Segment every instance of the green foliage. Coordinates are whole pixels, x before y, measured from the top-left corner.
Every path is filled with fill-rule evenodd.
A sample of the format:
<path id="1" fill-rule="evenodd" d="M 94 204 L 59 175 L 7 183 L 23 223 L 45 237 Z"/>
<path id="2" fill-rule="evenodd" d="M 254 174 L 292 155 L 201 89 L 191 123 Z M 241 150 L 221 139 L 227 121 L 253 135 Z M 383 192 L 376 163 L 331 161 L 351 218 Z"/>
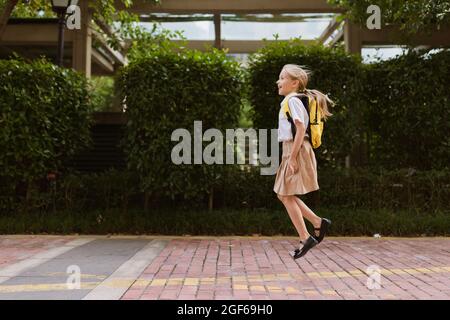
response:
<path id="1" fill-rule="evenodd" d="M 105 76 L 103 77 L 92 77 L 89 81 L 89 90 L 91 95 L 92 103 L 92 110 L 97 112 L 106 111 L 111 111 L 113 107 L 114 99 L 114 78 Z"/>
<path id="2" fill-rule="evenodd" d="M 334 206 L 341 208 L 353 208 L 406 210 L 415 210 L 432 212 L 449 210 L 450 206 L 450 173 L 449 169 L 439 170 L 416 171 L 412 169 L 391 170 L 359 168 L 347 171 L 325 170 L 319 172 L 320 196 L 320 205 L 325 207 Z"/>
<path id="3" fill-rule="evenodd" d="M 319 179 L 320 191 L 301 197 L 309 205 L 315 208 L 328 208 L 361 209 L 416 210 L 430 212 L 444 211 L 450 209 L 450 173 L 449 169 L 423 171 L 405 170 L 383 170 L 358 168 L 350 170 L 327 169 L 319 171 Z M 46 204 L 41 208 L 45 211 L 66 211 L 81 212 L 99 209 L 105 210 L 114 208 L 124 210 L 143 207 L 143 193 L 139 187 L 141 178 L 137 172 L 111 170 L 106 172 L 96 174 L 75 172 L 65 173 L 58 177 L 54 184 L 36 194 L 37 203 Z M 262 176 L 258 167 L 242 167 L 229 165 L 224 167 L 222 174 L 214 186 L 214 208 L 245 209 L 284 209 L 273 190 L 275 176 Z M 207 198 L 202 193 L 185 199 L 180 191 L 172 200 L 171 194 L 159 195 L 152 198 L 152 208 L 194 208 L 203 209 L 207 208 Z"/>
<path id="4" fill-rule="evenodd" d="M 142 210 L 143 194 L 139 189 L 139 175 L 133 172 L 112 170 L 96 174 L 83 174 L 78 172 L 64 173 L 48 186 L 47 190 L 37 190 L 33 198 L 35 210 L 25 213 L 22 209 L 8 215 L 4 210 L 0 216 L 0 233 L 64 233 L 103 234 L 108 233 L 190 235 L 249 235 L 253 234 L 274 235 L 297 235 L 285 210 L 272 190 L 274 176 L 261 176 L 255 166 L 249 171 L 229 165 L 215 188 L 214 197 L 215 211 L 206 211 L 206 202 L 204 198 L 177 199 L 173 201 L 170 196 L 162 197 L 152 202 L 152 209 L 146 212 Z M 447 235 L 450 229 L 450 170 L 416 172 L 403 170 L 397 171 L 376 171 L 359 169 L 349 171 L 325 170 L 319 171 L 320 193 L 314 193 L 302 198 L 318 215 L 331 218 L 333 222 L 331 233 L 338 236 L 350 235 L 355 236 L 379 234 L 396 236 Z"/>
<path id="5" fill-rule="evenodd" d="M 343 166 L 344 158 L 360 140 L 359 128 L 364 106 L 359 104 L 361 88 L 361 66 L 359 58 L 347 54 L 341 49 L 323 47 L 318 45 L 306 46 L 296 39 L 288 42 L 277 42 L 268 45 L 250 57 L 249 70 L 249 82 L 251 87 L 250 100 L 254 107 L 253 120 L 255 128 L 276 128 L 278 124 L 278 113 L 282 97 L 279 97 L 276 84 L 281 70 L 285 64 L 292 63 L 306 66 L 312 73 L 308 87 L 310 89 L 317 89 L 328 95 L 337 103 L 331 110 L 333 114 L 325 124 L 323 143 L 316 153 L 319 163 L 326 166 Z"/>
<path id="6" fill-rule="evenodd" d="M 294 41 L 286 43 L 275 43 L 261 50 L 251 58 L 249 70 L 250 96 L 253 107 L 252 115 L 255 126 L 261 128 L 277 128 L 277 115 L 281 98 L 277 96 L 277 89 L 275 82 L 283 65 L 289 63 L 304 65 L 313 72 L 308 88 L 316 88 L 329 95 L 337 104 L 332 110 L 333 115 L 325 124 L 323 144 L 320 148 L 315 150 L 320 169 L 326 167 L 342 168 L 345 156 L 351 153 L 357 165 L 367 165 L 392 169 L 412 167 L 421 170 L 439 169 L 447 168 L 450 161 L 450 108 L 446 107 L 450 102 L 450 50 L 441 50 L 437 52 L 423 51 L 413 51 L 389 60 L 366 65 L 341 50 L 315 46 L 307 47 Z"/>
<path id="7" fill-rule="evenodd" d="M 48 206 L 47 211 L 65 211 L 80 212 L 94 210 L 108 210 L 111 208 L 121 209 L 125 213 L 130 206 L 130 201 L 135 201 L 140 198 L 140 194 L 138 186 L 139 180 L 136 174 L 126 171 L 119 171 L 112 169 L 99 173 L 91 173 L 69 172 L 60 177 L 56 183 L 54 190 L 54 200 Z"/>
<path id="8" fill-rule="evenodd" d="M 59 211 L 52 214 L 42 213 L 38 214 L 0 215 L 0 234 L 70 234 L 74 233 L 83 234 L 135 234 L 176 235 L 243 236 L 253 235 L 274 236 L 298 236 L 285 210 L 276 210 L 260 209 L 256 210 L 244 209 L 236 210 L 224 209 L 211 212 L 204 210 L 159 209 L 151 212 L 145 212 L 141 209 L 134 209 L 125 214 L 120 210 L 112 209 L 77 212 L 69 211 Z M 322 208 L 316 211 L 318 215 L 330 218 L 333 222 L 329 232 L 329 236 L 371 236 L 377 233 L 383 236 L 449 236 L 450 224 L 450 212 L 446 211 L 433 213 L 408 210 L 377 210 L 359 209 L 355 210 Z M 307 226 L 312 231 L 311 224 Z"/>
<path id="9" fill-rule="evenodd" d="M 399 25 L 401 29 L 405 31 L 405 34 L 413 35 L 419 31 L 427 31 L 439 29 L 450 24 L 450 2 L 447 0 L 421 0 L 409 1 L 387 0 L 363 0 L 359 1 L 347 0 L 328 0 L 329 4 L 340 6 L 346 11 L 345 15 L 355 22 L 365 25 L 367 19 L 371 13 L 367 13 L 367 8 L 371 5 L 379 5 L 381 13 L 382 27 L 391 24 Z"/>
<path id="10" fill-rule="evenodd" d="M 365 100 L 368 105 L 368 110 L 364 119 L 371 137 L 369 138 L 371 163 L 387 168 L 396 168 L 413 167 L 419 170 L 448 168 L 450 161 L 450 51 L 446 50 L 431 54 L 425 51 L 417 52 L 410 52 L 394 59 L 365 66 Z"/>
<path id="11" fill-rule="evenodd" d="M 151 194 L 162 194 L 174 197 L 178 194 L 188 198 L 196 197 L 209 191 L 220 177 L 224 166 L 204 165 L 174 165 L 171 160 L 171 150 L 178 142 L 171 142 L 172 131 L 179 128 L 184 128 L 190 131 L 193 145 L 193 127 L 195 119 L 201 121 L 203 129 L 216 128 L 223 132 L 227 128 L 235 128 L 238 120 L 241 102 L 241 91 L 243 83 L 239 65 L 227 58 L 224 52 L 215 49 L 202 53 L 197 51 L 183 50 L 176 52 L 163 49 L 161 51 L 151 50 L 145 56 L 145 50 L 138 50 L 131 63 L 120 72 L 116 82 L 121 95 L 126 104 L 128 118 L 125 148 L 129 158 L 129 168 L 136 171 L 142 179 L 142 188 Z"/>
<path id="12" fill-rule="evenodd" d="M 379 209 L 400 210 L 444 211 L 450 209 L 450 173 L 449 169 L 439 170 L 416 171 L 403 169 L 399 170 L 390 170 L 362 168 L 357 168 L 350 170 L 338 170 L 334 168 L 319 170 L 318 175 L 320 190 L 301 197 L 311 206 L 328 208 L 333 207 L 351 209 Z M 221 183 L 217 190 L 217 195 L 215 202 L 218 207 L 239 208 L 279 208 L 283 207 L 273 191 L 274 176 L 261 176 L 258 167 L 252 167 L 247 171 L 242 171 L 235 168 L 227 170 Z"/>
<path id="13" fill-rule="evenodd" d="M 250 103 L 247 99 L 243 98 L 242 106 L 239 121 L 239 128 L 251 128 L 253 127 L 252 114 L 252 107 Z"/>
<path id="14" fill-rule="evenodd" d="M 95 20 L 99 19 L 112 27 L 113 35 L 106 38 L 108 42 L 114 49 L 119 49 L 121 41 L 122 42 L 129 39 L 140 39 L 145 32 L 143 28 L 137 24 L 139 21 L 139 15 L 126 11 L 133 6 L 133 0 L 121 0 L 122 9 L 117 10 L 118 1 L 112 0 L 101 0 L 99 1 L 90 1 L 89 5 L 93 12 L 93 17 Z M 151 4 L 159 4 L 161 0 L 142 0 Z"/>
<path id="15" fill-rule="evenodd" d="M 19 1 L 16 5 L 11 14 L 12 17 L 17 18 L 49 18 L 56 17 L 56 14 L 52 10 L 51 5 L 51 1 L 39 0 L 34 0 L 27 3 L 23 1 Z M 3 0 L 1 2 L 5 3 L 9 0 Z"/>
<path id="16" fill-rule="evenodd" d="M 153 54 L 157 55 L 163 53 L 171 54 L 175 51 L 182 51 L 185 49 L 187 42 L 182 31 L 172 31 L 161 28 L 158 24 L 154 23 L 151 30 L 145 30 L 141 28 L 136 28 L 134 35 L 130 42 L 130 46 L 127 53 L 127 58 L 131 61 L 142 59 L 150 56 Z M 177 42 L 172 40 L 179 40 Z"/>
<path id="17" fill-rule="evenodd" d="M 15 193 L 15 189 L 20 182 L 28 185 L 28 192 L 36 179 L 46 178 L 47 173 L 60 170 L 64 162 L 89 143 L 90 103 L 85 77 L 71 70 L 62 69 L 44 60 L 27 63 L 21 60 L 0 60 L 0 151 L 0 171 L 2 194 L 4 200 L 11 202 L 11 198 Z"/>

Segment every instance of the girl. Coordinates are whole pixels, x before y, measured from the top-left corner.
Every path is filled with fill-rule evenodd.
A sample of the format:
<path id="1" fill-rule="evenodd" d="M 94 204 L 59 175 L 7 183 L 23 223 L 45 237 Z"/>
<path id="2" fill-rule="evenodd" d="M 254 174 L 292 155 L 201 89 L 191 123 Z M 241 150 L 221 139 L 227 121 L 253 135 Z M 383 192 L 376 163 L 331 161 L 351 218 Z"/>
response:
<path id="1" fill-rule="evenodd" d="M 287 64 L 282 69 L 277 82 L 279 95 L 285 96 L 279 113 L 278 136 L 278 141 L 282 143 L 282 160 L 276 174 L 274 191 L 285 207 L 300 237 L 301 248 L 295 250 L 292 258 L 296 259 L 302 257 L 313 247 L 323 240 L 331 221 L 317 216 L 296 195 L 302 195 L 319 189 L 317 178 L 317 164 L 313 149 L 306 131 L 309 120 L 309 114 L 300 99 L 296 96 L 301 92 L 316 99 L 324 120 L 332 114 L 328 111 L 328 105 L 334 104 L 328 97 L 319 91 L 306 89 L 308 78 L 308 72 L 298 65 Z M 295 140 L 293 139 L 290 122 L 282 111 L 285 100 L 288 99 L 288 104 L 291 116 L 296 128 Z M 319 233 L 312 236 L 307 231 L 303 217 L 310 221 Z"/>

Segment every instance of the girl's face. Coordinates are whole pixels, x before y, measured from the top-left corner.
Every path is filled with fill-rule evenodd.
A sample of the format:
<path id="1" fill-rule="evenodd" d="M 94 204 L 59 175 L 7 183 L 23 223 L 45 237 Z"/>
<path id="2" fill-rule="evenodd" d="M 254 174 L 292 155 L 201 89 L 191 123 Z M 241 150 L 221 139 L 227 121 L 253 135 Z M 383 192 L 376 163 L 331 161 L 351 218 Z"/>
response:
<path id="1" fill-rule="evenodd" d="M 283 69 L 280 74 L 279 76 L 279 80 L 276 82 L 278 86 L 278 91 L 279 95 L 281 95 L 285 96 L 293 92 L 296 92 L 298 88 L 299 82 L 300 81 L 291 79 L 287 72 Z"/>

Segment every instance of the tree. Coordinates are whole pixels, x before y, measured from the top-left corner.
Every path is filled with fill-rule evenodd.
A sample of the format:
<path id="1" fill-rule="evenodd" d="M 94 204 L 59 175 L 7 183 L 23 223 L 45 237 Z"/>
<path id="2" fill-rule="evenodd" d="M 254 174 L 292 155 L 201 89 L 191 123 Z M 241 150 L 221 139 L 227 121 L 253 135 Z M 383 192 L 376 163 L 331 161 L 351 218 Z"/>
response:
<path id="1" fill-rule="evenodd" d="M 13 0 L 5 1 L 7 0 L 2 0 L 2 2 L 0 2 L 0 14 L 1 12 L 0 19 L 0 41 L 2 37 L 2 36 L 7 24 L 9 18 L 11 14 L 18 2 L 18 0 Z"/>
<path id="2" fill-rule="evenodd" d="M 364 25 L 368 16 L 367 9 L 369 5 L 377 5 L 381 8 L 382 22 L 383 25 L 395 24 L 399 26 L 401 30 L 404 30 L 406 34 L 413 34 L 419 32 L 427 32 L 441 28 L 450 24 L 450 2 L 447 0 L 413 0 L 409 1 L 403 0 L 362 0 L 358 1 L 350 0 L 327 0 L 330 4 L 339 6 L 346 11 L 345 16 L 351 20 Z"/>

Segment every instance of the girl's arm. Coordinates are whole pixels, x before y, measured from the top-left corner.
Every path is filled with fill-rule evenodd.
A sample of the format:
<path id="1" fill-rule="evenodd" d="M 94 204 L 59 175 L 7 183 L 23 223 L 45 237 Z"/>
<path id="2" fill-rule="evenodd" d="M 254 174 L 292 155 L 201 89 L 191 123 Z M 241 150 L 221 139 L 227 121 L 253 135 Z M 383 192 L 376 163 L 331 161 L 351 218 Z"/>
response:
<path id="1" fill-rule="evenodd" d="M 296 133 L 289 161 L 294 161 L 301 147 L 302 142 L 304 138 L 305 133 L 305 127 L 303 123 L 297 119 L 296 120 L 295 118 L 294 123 L 296 127 Z"/>
<path id="2" fill-rule="evenodd" d="M 294 120 L 294 121 L 297 131 L 296 135 L 294 139 L 292 150 L 288 160 L 288 170 L 290 170 L 292 175 L 293 174 L 298 170 L 298 167 L 297 156 L 301 147 L 303 139 L 304 139 L 304 132 L 305 128 L 304 124 L 297 119 Z"/>

